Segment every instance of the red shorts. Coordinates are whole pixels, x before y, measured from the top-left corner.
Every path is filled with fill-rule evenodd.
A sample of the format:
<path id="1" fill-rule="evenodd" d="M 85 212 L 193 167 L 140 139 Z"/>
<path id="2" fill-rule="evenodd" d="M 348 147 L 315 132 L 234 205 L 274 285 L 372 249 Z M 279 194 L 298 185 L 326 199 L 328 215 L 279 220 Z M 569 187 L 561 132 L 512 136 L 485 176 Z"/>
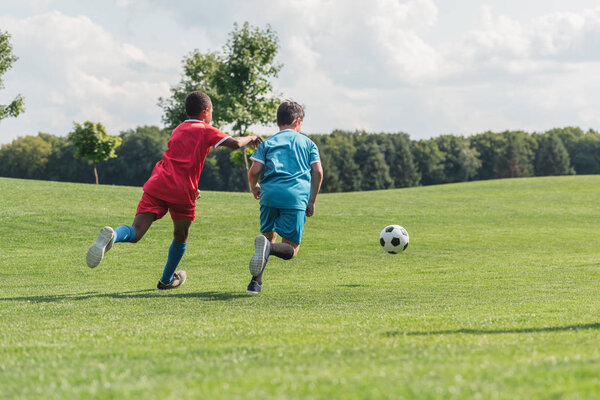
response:
<path id="1" fill-rule="evenodd" d="M 144 192 L 137 208 L 136 214 L 145 213 L 152 213 L 156 214 L 156 219 L 160 219 L 169 211 L 173 220 L 188 220 L 195 221 L 195 204 L 173 204 L 157 198 L 145 192 Z"/>

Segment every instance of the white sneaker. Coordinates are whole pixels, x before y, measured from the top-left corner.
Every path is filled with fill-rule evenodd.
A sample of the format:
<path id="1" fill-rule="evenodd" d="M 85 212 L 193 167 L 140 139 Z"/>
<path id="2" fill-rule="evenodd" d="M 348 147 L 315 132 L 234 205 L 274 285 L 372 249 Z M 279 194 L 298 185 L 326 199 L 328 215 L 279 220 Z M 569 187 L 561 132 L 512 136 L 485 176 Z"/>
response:
<path id="1" fill-rule="evenodd" d="M 111 248 L 114 240 L 115 235 L 114 230 L 110 227 L 107 226 L 101 229 L 95 242 L 92 244 L 87 253 L 86 259 L 88 267 L 93 268 L 99 265 L 103 258 L 105 253 Z"/>

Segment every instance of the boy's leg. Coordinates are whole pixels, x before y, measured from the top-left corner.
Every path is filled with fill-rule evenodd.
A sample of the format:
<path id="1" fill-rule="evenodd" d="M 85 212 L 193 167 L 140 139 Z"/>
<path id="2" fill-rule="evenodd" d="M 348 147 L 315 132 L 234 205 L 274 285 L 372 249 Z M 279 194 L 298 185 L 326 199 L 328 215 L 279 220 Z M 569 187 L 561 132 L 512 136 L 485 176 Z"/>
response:
<path id="1" fill-rule="evenodd" d="M 255 253 L 251 259 L 250 264 L 250 269 L 252 277 L 247 289 L 247 293 L 260 293 L 262 286 L 262 276 L 268 260 L 268 256 L 270 255 L 271 247 L 274 243 L 277 236 L 276 232 L 264 232 L 255 238 Z M 259 273 L 255 275 L 255 271 L 260 271 Z M 266 240 L 260 239 L 262 238 L 266 238 Z"/>
<path id="2" fill-rule="evenodd" d="M 113 243 L 124 242 L 128 242 L 135 243 L 141 240 L 153 222 L 163 217 L 168 210 L 167 203 L 146 193 L 144 193 L 138 205 L 136 215 L 131 226 L 129 225 L 122 225 L 116 228 L 115 229 L 115 237 Z"/>
<path id="3" fill-rule="evenodd" d="M 183 219 L 179 220 L 173 220 L 174 230 L 174 240 L 183 243 L 187 242 L 192 222 L 192 220 Z"/>
<path id="4" fill-rule="evenodd" d="M 267 238 L 272 244 L 274 243 L 277 237 L 277 235 L 276 233 L 271 231 L 272 232 L 261 232 L 261 234 Z"/>
<path id="5" fill-rule="evenodd" d="M 297 253 L 299 248 L 299 244 L 295 243 L 283 238 L 281 243 L 273 243 L 274 237 L 270 244 L 269 255 L 273 255 L 283 259 L 288 260 L 295 257 Z M 253 276 L 252 280 L 256 281 L 260 285 L 262 285 L 262 276 L 265 268 L 257 275 Z M 262 235 L 266 236 L 265 234 Z"/>
<path id="6" fill-rule="evenodd" d="M 186 250 L 188 237 L 192 220 L 182 219 L 184 220 L 173 220 L 174 228 L 174 238 L 169 249 L 168 258 L 162 276 L 157 285 L 157 289 L 169 289 L 177 287 L 185 283 L 186 275 L 185 271 L 181 271 L 175 272 L 180 261 Z"/>
<path id="7" fill-rule="evenodd" d="M 119 242 L 136 242 L 140 240 L 154 221 L 163 217 L 168 210 L 167 203 L 146 193 L 143 193 L 137 208 L 136 216 L 132 226 L 124 225 L 119 226 L 114 230 L 110 227 L 103 227 L 96 240 L 89 249 L 86 258 L 87 263 L 90 268 L 94 268 L 101 262 L 106 252 L 111 249 L 113 244 Z"/>
<path id="8" fill-rule="evenodd" d="M 260 293 L 262 289 L 262 277 L 268 258 L 271 254 L 283 259 L 288 260 L 296 256 L 299 249 L 299 243 L 301 239 L 306 218 L 305 213 L 299 210 L 271 209 L 261 206 L 261 231 L 264 233 L 255 238 L 255 253 L 251 259 L 250 268 L 253 277 L 248 287 L 247 291 L 251 293 Z M 282 237 L 282 243 L 274 243 L 277 231 Z M 262 269 L 257 268 L 263 259 Z M 265 243 L 263 248 L 263 242 L 268 242 L 268 249 Z"/>
<path id="9" fill-rule="evenodd" d="M 128 238 L 131 242 L 135 243 L 142 239 L 145 234 L 148 230 L 154 221 L 158 219 L 158 215 L 154 213 L 148 212 L 136 214 L 130 232 L 133 233 L 133 237 L 129 236 Z"/>
<path id="10" fill-rule="evenodd" d="M 262 274 L 266 266 L 270 252 L 270 248 L 275 239 L 276 235 L 273 228 L 276 219 L 279 215 L 279 209 L 262 205 L 260 207 L 260 226 L 262 234 L 255 237 L 254 243 L 255 251 L 250 261 L 249 266 L 250 272 L 252 276 L 251 282 L 248 286 L 247 291 L 251 293 L 258 293 L 261 291 L 262 279 Z"/>
<path id="11" fill-rule="evenodd" d="M 283 238 L 281 243 L 274 243 L 277 237 L 277 233 L 273 232 L 263 232 L 262 235 L 266 237 L 271 243 L 270 250 L 270 254 L 275 256 L 286 260 L 294 258 L 297 254 L 299 249 L 299 244 L 291 241 L 287 239 Z"/>
<path id="12" fill-rule="evenodd" d="M 303 232 L 304 225 L 306 220 L 306 216 L 302 210 L 282 209 L 281 214 L 276 220 L 274 225 L 274 229 L 282 238 L 282 243 L 276 243 L 272 245 L 271 254 L 277 257 L 287 260 L 294 258 L 298 252 Z"/>
<path id="13" fill-rule="evenodd" d="M 146 212 L 137 214 L 133 221 L 132 225 L 122 225 L 115 228 L 115 237 L 113 243 L 124 242 L 128 242 L 135 243 L 142 239 L 142 238 L 152 224 L 157 218 L 157 214 L 148 212 Z"/>
<path id="14" fill-rule="evenodd" d="M 136 232 L 132 225 L 121 225 L 114 229 L 114 234 L 115 232 L 113 243 L 126 242 L 134 242 L 136 238 Z"/>
<path id="15" fill-rule="evenodd" d="M 282 243 L 273 243 L 271 246 L 271 255 L 287 260 L 294 258 L 297 254 L 299 249 L 299 243 L 296 243 L 285 238 L 282 238 Z"/>
<path id="16" fill-rule="evenodd" d="M 91 268 L 95 268 L 102 260 L 104 256 L 112 247 L 113 243 L 124 242 L 136 242 L 141 239 L 156 218 L 156 214 L 152 213 L 144 213 L 136 215 L 132 226 L 126 225 L 122 225 L 114 229 L 108 226 L 101 229 L 96 240 L 89 249 L 86 256 L 87 265 Z"/>

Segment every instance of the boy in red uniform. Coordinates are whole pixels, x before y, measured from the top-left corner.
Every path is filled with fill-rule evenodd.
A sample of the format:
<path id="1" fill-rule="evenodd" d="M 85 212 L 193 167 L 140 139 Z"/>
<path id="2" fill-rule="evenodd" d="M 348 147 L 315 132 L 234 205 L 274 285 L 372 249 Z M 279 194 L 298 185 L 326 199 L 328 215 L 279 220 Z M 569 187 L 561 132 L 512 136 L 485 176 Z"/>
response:
<path id="1" fill-rule="evenodd" d="M 257 146 L 262 140 L 257 136 L 233 137 L 211 126 L 213 108 L 209 96 L 202 92 L 197 91 L 189 93 L 185 100 L 186 113 L 189 118 L 174 129 L 168 143 L 168 147 L 163 156 L 162 160 L 157 163 L 150 177 L 143 187 L 144 192 L 138 206 L 136 215 L 132 225 L 122 225 L 114 229 L 107 227 L 102 228 L 96 240 L 89 249 L 86 258 L 87 264 L 91 269 L 97 266 L 114 243 L 123 242 L 139 242 L 154 221 L 161 218 L 169 211 L 174 224 L 174 239 L 169 249 L 167 262 L 162 276 L 157 285 L 157 289 L 162 290 L 175 288 L 182 285 L 186 279 L 185 271 L 175 271 L 186 249 L 190 227 L 195 218 L 195 202 L 199 196 L 198 183 L 205 160 L 212 146 L 216 148 L 221 145 L 229 148 L 236 149 L 249 145 Z"/>

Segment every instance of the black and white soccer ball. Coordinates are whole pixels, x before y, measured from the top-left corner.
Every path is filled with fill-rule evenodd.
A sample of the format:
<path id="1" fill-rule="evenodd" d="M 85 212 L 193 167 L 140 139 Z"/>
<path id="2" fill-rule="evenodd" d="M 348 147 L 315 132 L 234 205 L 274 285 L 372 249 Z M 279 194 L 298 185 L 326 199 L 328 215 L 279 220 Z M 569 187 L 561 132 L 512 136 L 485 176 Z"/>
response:
<path id="1" fill-rule="evenodd" d="M 405 228 L 399 225 L 389 225 L 382 230 L 380 236 L 380 243 L 384 251 L 392 254 L 396 254 L 401 252 L 405 250 L 409 243 L 409 237 L 408 233 Z"/>

